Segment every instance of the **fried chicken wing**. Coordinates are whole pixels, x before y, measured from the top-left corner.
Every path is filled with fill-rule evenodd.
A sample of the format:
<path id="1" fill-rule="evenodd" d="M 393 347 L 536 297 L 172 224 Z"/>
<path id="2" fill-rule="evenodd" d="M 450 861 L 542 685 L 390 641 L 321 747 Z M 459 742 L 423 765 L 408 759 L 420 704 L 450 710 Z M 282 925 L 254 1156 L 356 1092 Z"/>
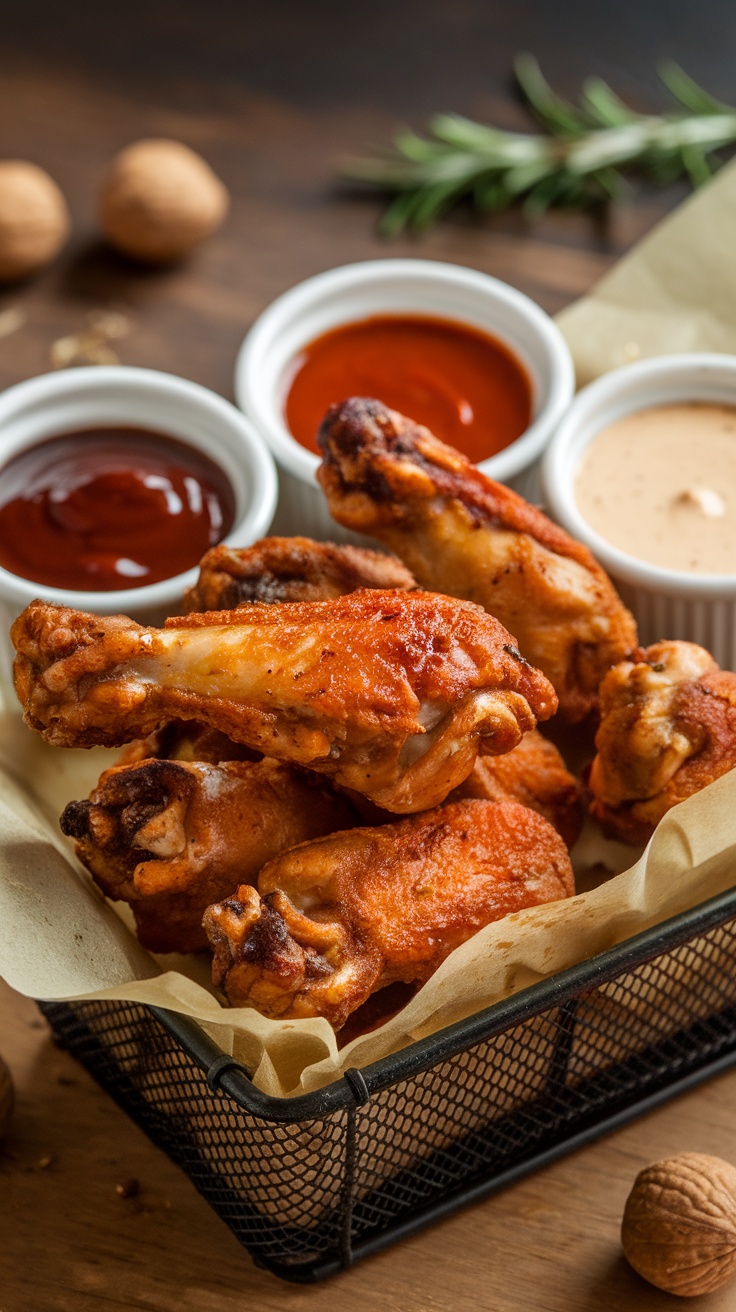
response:
<path id="1" fill-rule="evenodd" d="M 131 904 L 140 942 L 155 952 L 191 952 L 208 947 L 201 919 L 207 905 L 229 894 L 234 885 L 254 880 L 263 865 L 284 849 L 353 824 L 357 818 L 347 800 L 331 793 L 318 776 L 272 760 L 213 764 L 149 760 L 129 766 L 116 766 L 103 773 L 89 800 L 69 802 L 61 818 L 62 831 L 76 840 L 77 854 L 107 896 Z"/>
<path id="2" fill-rule="evenodd" d="M 471 798 L 494 800 L 512 799 L 536 811 L 552 824 L 570 849 L 580 835 L 584 816 L 583 789 L 567 768 L 558 748 L 535 729 L 524 735 L 516 747 L 504 755 L 493 757 L 479 757 L 470 775 L 450 796 L 449 801 Z"/>
<path id="3" fill-rule="evenodd" d="M 233 612 L 192 615 L 169 622 L 164 629 L 145 628 L 121 616 L 99 617 L 36 601 L 13 623 L 16 689 L 28 723 L 52 743 L 61 746 L 117 745 L 150 733 L 170 718 L 195 719 L 266 755 L 311 767 L 394 812 L 420 811 L 439 802 L 470 773 L 479 749 L 490 754 L 510 750 L 525 732 L 554 713 L 557 699 L 547 679 L 521 657 L 504 628 L 478 606 L 431 594 L 363 590 L 330 601 L 247 606 Z"/>
<path id="4" fill-rule="evenodd" d="M 255 601 L 264 604 L 327 599 L 365 588 L 412 590 L 418 585 L 399 559 L 379 552 L 321 542 L 302 537 L 274 537 L 262 539 L 248 548 L 213 547 L 201 560 L 199 582 L 185 595 L 186 612 L 228 611 Z M 226 735 L 190 721 L 174 721 L 126 747 L 121 755 L 121 764 L 151 758 L 215 761 L 231 759 L 257 759 L 258 754 L 228 739 Z"/>
<path id="5" fill-rule="evenodd" d="M 262 754 L 232 740 L 225 733 L 194 721 L 176 719 L 167 722 L 143 738 L 134 740 L 122 749 L 117 764 L 128 765 L 153 758 L 167 760 L 216 764 L 222 761 L 238 760 L 255 761 L 262 759 Z"/>
<path id="6" fill-rule="evenodd" d="M 427 430 L 375 400 L 353 398 L 329 409 L 318 438 L 324 458 L 318 476 L 334 518 L 341 524 L 381 540 L 405 561 L 422 586 L 480 603 L 513 634 L 523 655 L 548 676 L 558 694 L 561 713 L 570 721 L 580 720 L 597 705 L 597 690 L 606 669 L 629 654 L 637 642 L 634 621 L 590 552 L 510 489 L 489 479 L 460 453 L 442 443 Z"/>
<path id="7" fill-rule="evenodd" d="M 251 1005 L 270 1017 L 324 1016 L 337 1029 L 375 991 L 397 981 L 425 983 L 451 951 L 489 923 L 519 909 L 573 895 L 574 877 L 563 840 L 543 818 L 516 802 L 461 801 L 380 828 L 358 828 L 285 851 L 261 871 L 256 887 L 240 886 L 235 896 L 207 909 L 204 923 L 214 951 L 213 978 L 234 1006 Z"/>
<path id="8" fill-rule="evenodd" d="M 185 611 L 190 612 L 233 610 L 245 603 L 259 602 L 268 604 L 329 599 L 364 588 L 391 590 L 408 590 L 416 588 L 416 582 L 403 564 L 393 556 L 348 545 L 340 546 L 303 537 L 273 537 L 263 539 L 248 548 L 232 548 L 221 544 L 208 551 L 200 563 L 200 577 L 185 599 Z"/>
<path id="9" fill-rule="evenodd" d="M 721 671 L 707 650 L 684 641 L 663 641 L 636 652 L 633 660 L 620 663 L 607 674 L 601 686 L 601 721 L 596 737 L 597 754 L 592 765 L 589 782 L 593 797 L 591 811 L 610 835 L 629 843 L 646 843 L 660 820 L 669 809 L 736 766 L 736 673 Z"/>

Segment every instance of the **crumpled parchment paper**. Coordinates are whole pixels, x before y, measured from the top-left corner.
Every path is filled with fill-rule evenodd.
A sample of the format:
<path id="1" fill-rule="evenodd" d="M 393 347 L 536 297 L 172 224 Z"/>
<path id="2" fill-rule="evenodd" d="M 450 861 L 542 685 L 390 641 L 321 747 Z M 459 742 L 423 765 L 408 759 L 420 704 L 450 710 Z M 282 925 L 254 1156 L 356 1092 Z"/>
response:
<path id="1" fill-rule="evenodd" d="M 455 952 L 400 1013 L 373 1032 L 355 1039 L 341 1050 L 326 1020 L 270 1021 L 251 1009 L 225 1009 L 210 987 L 205 956 L 155 958 L 141 948 L 127 924 L 127 909 L 108 903 L 77 864 L 56 820 L 66 800 L 86 795 L 113 754 L 52 749 L 25 727 L 15 710 L 0 713 L 0 974 L 17 990 L 37 999 L 116 998 L 158 1005 L 192 1017 L 249 1068 L 259 1089 L 281 1097 L 322 1087 L 351 1066 L 363 1066 L 620 941 L 733 885 L 736 867 L 736 771 L 719 780 L 665 816 L 644 854 L 627 870 L 573 899 L 519 912 L 485 928 Z M 610 863 L 628 850 L 588 836 L 583 852 L 585 865 L 598 854 Z"/>
<path id="2" fill-rule="evenodd" d="M 567 340 L 575 362 L 578 386 L 582 386 L 601 374 L 635 359 L 691 351 L 736 353 L 736 260 L 733 253 L 736 230 L 736 161 L 732 162 L 662 221 L 597 284 L 590 293 L 557 315 L 557 322 Z"/>

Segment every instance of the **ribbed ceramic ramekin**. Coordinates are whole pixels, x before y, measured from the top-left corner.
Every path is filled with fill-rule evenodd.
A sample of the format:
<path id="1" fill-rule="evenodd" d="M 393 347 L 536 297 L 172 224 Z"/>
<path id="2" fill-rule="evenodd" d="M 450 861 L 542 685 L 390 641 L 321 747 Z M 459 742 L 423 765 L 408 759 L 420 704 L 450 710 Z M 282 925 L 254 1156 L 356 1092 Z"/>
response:
<path id="1" fill-rule="evenodd" d="M 736 356 L 713 354 L 683 354 L 636 362 L 602 376 L 579 393 L 553 438 L 542 463 L 542 486 L 545 503 L 553 517 L 575 537 L 587 544 L 613 579 L 622 597 L 636 618 L 642 645 L 669 638 L 693 641 L 707 648 L 722 667 L 736 670 L 736 561 L 724 561 L 723 574 L 689 574 L 643 562 L 611 545 L 590 526 L 579 510 L 574 493 L 575 480 L 586 447 L 601 430 L 630 413 L 658 405 L 696 401 L 715 402 L 736 406 Z"/>
<path id="2" fill-rule="evenodd" d="M 465 267 L 425 260 L 389 259 L 343 266 L 306 280 L 275 300 L 254 323 L 240 350 L 235 370 L 235 392 L 239 404 L 265 439 L 278 464 L 280 493 L 274 531 L 358 541 L 333 523 L 315 479 L 320 459 L 297 442 L 286 426 L 283 409 L 290 364 L 309 342 L 339 325 L 380 314 L 418 313 L 444 317 L 476 326 L 503 340 L 523 362 L 531 378 L 533 391 L 533 421 L 523 436 L 479 466 L 494 479 L 512 484 L 525 495 L 536 496 L 538 460 L 574 393 L 574 370 L 567 344 L 551 318 L 529 298 L 495 278 Z"/>

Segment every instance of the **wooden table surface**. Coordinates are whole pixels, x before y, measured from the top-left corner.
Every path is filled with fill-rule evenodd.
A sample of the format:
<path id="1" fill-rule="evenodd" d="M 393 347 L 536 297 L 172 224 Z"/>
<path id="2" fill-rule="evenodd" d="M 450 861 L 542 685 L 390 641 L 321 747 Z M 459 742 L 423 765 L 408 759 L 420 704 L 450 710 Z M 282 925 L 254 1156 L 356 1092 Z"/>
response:
<path id="1" fill-rule="evenodd" d="M 516 49 L 532 48 L 560 89 L 571 95 L 587 73 L 600 72 L 642 107 L 661 103 L 653 66 L 660 55 L 674 56 L 723 99 L 731 94 L 736 11 L 729 0 L 701 3 L 696 24 L 686 0 L 621 0 L 603 21 L 599 5 L 525 0 L 506 6 L 473 0 L 426 0 L 354 6 L 335 0 L 209 0 L 130 0 L 123 6 L 26 0 L 4 14 L 0 54 L 0 156 L 29 157 L 51 170 L 69 197 L 75 235 L 57 264 L 28 285 L 2 292 L 0 308 L 22 311 L 22 327 L 0 340 L 0 387 L 48 369 L 53 341 L 83 330 L 91 317 L 112 307 L 127 316 L 130 332 L 115 345 L 122 362 L 178 372 L 231 396 L 234 354 L 250 322 L 275 295 L 306 275 L 351 260 L 404 253 L 464 263 L 509 280 L 553 312 L 581 294 L 684 192 L 639 192 L 607 215 L 551 215 L 532 229 L 515 213 L 480 222 L 461 212 L 421 241 L 403 239 L 386 246 L 374 236 L 378 204 L 335 187 L 335 159 L 366 142 L 383 141 L 399 121 L 419 126 L 433 109 L 448 108 L 522 127 L 527 121 L 510 88 L 509 66 Z M 654 1157 L 689 1148 L 736 1159 L 736 1072 L 715 1081 L 320 1287 L 292 1288 L 259 1271 L 190 1184 L 68 1056 L 56 1050 L 34 1004 L 1 989 L 0 1050 L 13 1069 L 19 1102 L 10 1137 L 0 1155 L 0 1312 L 86 1312 L 130 1308 L 170 1312 L 228 1312 L 244 1308 L 331 1312 L 350 1304 L 372 1312 L 581 1312 L 674 1308 L 676 1304 L 636 1278 L 619 1255 L 618 1226 L 625 1197 L 638 1168 Z M 95 234 L 93 197 L 106 162 L 117 149 L 140 136 L 181 137 L 206 155 L 232 191 L 233 207 L 224 229 L 185 266 L 166 272 L 144 272 L 107 252 Z M 727 1290 L 690 1307 L 733 1308 L 735 1293 Z M 141 1182 L 138 1197 L 120 1197 L 115 1187 L 133 1176 Z"/>

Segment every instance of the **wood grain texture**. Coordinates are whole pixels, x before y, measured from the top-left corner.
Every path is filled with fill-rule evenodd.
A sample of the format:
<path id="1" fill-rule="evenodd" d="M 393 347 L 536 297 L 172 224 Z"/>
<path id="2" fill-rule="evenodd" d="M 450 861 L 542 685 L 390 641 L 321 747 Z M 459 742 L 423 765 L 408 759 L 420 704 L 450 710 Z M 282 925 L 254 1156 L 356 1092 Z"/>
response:
<path id="1" fill-rule="evenodd" d="M 372 1312 L 570 1312 L 666 1312 L 674 1301 L 647 1286 L 621 1258 L 618 1232 L 625 1199 L 635 1176 L 644 1163 L 682 1148 L 736 1159 L 736 1125 L 732 1110 L 736 1089 L 735 1071 L 609 1137 L 321 1285 L 304 1288 L 289 1286 L 258 1270 L 180 1170 L 158 1151 L 68 1055 L 56 1049 L 34 1004 L 0 986 L 0 1035 L 16 1081 L 18 1104 L 10 1137 L 0 1155 L 0 1305 L 2 1312 L 90 1312 L 138 1309 L 160 1312 L 240 1312 L 245 1307 L 264 1312 L 338 1312 L 350 1305 Z M 688 1304 L 720 1312 L 733 1309 L 733 1289 Z M 140 1181 L 139 1195 L 124 1199 L 115 1189 L 131 1179 Z"/>
<path id="2" fill-rule="evenodd" d="M 462 210 L 422 241 L 379 242 L 373 227 L 381 206 L 335 187 L 335 160 L 364 143 L 383 141 L 398 121 L 420 126 L 433 109 L 447 108 L 521 127 L 529 122 L 510 90 L 509 67 L 516 49 L 532 48 L 557 86 L 572 95 L 584 75 L 598 71 L 642 108 L 662 103 L 652 66 L 659 55 L 675 56 L 718 96 L 731 96 L 736 10 L 729 0 L 708 0 L 694 25 L 691 0 L 646 5 L 623 0 L 602 19 L 600 7 L 579 1 L 406 0 L 350 6 L 338 0 L 216 0 L 128 0 L 125 6 L 26 0 L 4 15 L 0 55 L 0 156 L 29 157 L 49 169 L 69 196 L 75 237 L 56 264 L 31 283 L 1 292 L 0 309 L 21 308 L 25 325 L 0 341 L 0 387 L 49 369 L 51 343 L 84 327 L 88 315 L 113 306 L 129 315 L 132 331 L 115 346 L 123 362 L 182 373 L 231 397 L 234 354 L 251 321 L 274 296 L 308 274 L 350 260 L 409 254 L 464 263 L 506 279 L 555 311 L 582 293 L 685 192 L 640 193 L 607 215 L 553 214 L 531 229 L 516 212 L 479 222 Z M 618 1225 L 630 1183 L 647 1160 L 686 1149 L 736 1158 L 735 1073 L 722 1078 L 320 1287 L 287 1287 L 257 1268 L 189 1183 L 70 1058 L 55 1048 L 34 1005 L 4 989 L 0 994 L 0 1050 L 12 1066 L 19 1096 L 11 1136 L 0 1155 L 0 1312 L 238 1312 L 242 1309 L 335 1312 L 352 1305 L 368 1312 L 628 1312 L 670 1310 L 675 1301 L 645 1286 L 620 1257 Z M 143 271 L 106 251 L 96 235 L 93 197 L 112 153 L 139 136 L 177 136 L 205 154 L 233 193 L 232 211 L 223 230 L 186 264 L 164 272 Z M 733 1307 L 733 1289 L 688 1305 L 721 1312 Z M 121 1198 L 115 1188 L 133 1177 L 141 1182 L 138 1196 Z"/>

